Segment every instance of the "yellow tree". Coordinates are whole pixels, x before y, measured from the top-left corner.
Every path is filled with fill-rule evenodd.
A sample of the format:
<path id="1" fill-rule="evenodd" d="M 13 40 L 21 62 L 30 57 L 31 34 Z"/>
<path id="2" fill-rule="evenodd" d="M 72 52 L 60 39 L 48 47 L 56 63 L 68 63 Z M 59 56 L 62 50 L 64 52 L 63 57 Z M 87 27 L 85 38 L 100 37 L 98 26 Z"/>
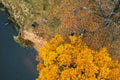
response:
<path id="1" fill-rule="evenodd" d="M 82 42 L 81 38 L 76 36 L 70 36 L 68 42 L 64 41 L 64 40 L 60 35 L 56 35 L 55 37 L 50 40 L 50 42 L 49 42 L 43 46 L 43 47 L 39 49 L 39 52 L 37 56 L 37 61 L 39 62 L 37 66 L 38 73 L 39 75 L 37 79 L 35 80 L 120 80 L 120 64 L 116 61 L 111 60 L 111 58 L 110 58 L 106 48 L 104 47 L 99 50 L 101 51 L 95 51 L 90 49 L 86 44 Z"/>

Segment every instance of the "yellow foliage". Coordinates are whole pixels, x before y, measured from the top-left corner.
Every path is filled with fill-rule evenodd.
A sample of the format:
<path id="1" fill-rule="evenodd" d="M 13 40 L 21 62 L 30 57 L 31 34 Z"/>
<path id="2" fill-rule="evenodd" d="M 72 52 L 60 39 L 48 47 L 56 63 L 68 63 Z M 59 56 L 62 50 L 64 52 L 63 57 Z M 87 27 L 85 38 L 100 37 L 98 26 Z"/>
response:
<path id="1" fill-rule="evenodd" d="M 37 79 L 35 80 L 120 80 L 120 64 L 116 61 L 111 60 L 111 58 L 110 58 L 106 48 L 104 47 L 98 51 L 91 50 L 85 43 L 83 43 L 80 37 L 72 36 L 69 37 L 70 41 L 68 42 L 64 42 L 63 38 L 59 35 L 56 35 L 55 38 L 51 39 L 51 41 L 46 44 L 41 48 L 40 47 L 39 52 L 37 58 L 37 59 L 39 62 L 37 68 L 39 75 Z M 43 62 L 41 62 L 41 60 L 42 58 Z"/>

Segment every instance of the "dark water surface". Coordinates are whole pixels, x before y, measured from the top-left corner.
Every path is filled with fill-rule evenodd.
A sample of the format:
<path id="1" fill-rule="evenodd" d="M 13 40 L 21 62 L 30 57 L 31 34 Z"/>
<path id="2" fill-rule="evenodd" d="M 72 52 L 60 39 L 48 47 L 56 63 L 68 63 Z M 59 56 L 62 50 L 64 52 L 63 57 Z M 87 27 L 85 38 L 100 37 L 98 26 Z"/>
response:
<path id="1" fill-rule="evenodd" d="M 17 35 L 17 31 L 11 27 L 13 26 L 12 24 L 8 24 L 9 20 L 8 22 L 8 17 L 5 12 L 1 11 L 0 12 L 0 80 L 35 80 L 36 76 L 37 78 L 36 64 L 37 62 L 35 60 L 35 56 L 37 53 L 34 49 L 30 48 L 24 48 L 22 47 L 13 40 L 13 35 Z"/>

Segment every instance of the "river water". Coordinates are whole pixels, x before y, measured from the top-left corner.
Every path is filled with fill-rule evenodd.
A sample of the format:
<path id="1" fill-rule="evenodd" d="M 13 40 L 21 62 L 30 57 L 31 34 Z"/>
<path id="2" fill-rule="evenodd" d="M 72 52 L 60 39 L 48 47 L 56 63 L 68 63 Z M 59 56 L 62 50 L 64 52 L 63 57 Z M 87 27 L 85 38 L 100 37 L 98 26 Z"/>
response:
<path id="1" fill-rule="evenodd" d="M 36 66 L 37 62 L 35 61 L 35 57 L 37 53 L 33 48 L 24 48 L 22 47 L 13 40 L 13 35 L 17 35 L 18 32 L 13 28 L 12 29 L 13 25 L 14 24 L 10 24 L 8 18 L 7 14 L 3 11 L 0 11 L 0 80 L 35 80 L 35 79 L 37 76 Z"/>

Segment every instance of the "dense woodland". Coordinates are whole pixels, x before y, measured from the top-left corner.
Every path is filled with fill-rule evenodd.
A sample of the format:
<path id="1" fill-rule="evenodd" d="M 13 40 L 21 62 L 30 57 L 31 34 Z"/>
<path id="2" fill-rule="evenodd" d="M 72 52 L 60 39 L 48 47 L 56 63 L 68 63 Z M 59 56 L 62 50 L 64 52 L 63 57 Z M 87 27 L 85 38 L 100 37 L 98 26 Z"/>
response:
<path id="1" fill-rule="evenodd" d="M 68 42 L 64 41 L 64 40 L 60 35 L 56 35 L 55 37 L 51 39 L 49 43 L 45 44 L 42 48 L 39 49 L 39 52 L 37 58 L 36 58 L 39 63 L 38 62 L 37 68 L 39 76 L 38 77 L 36 80 L 120 80 L 120 64 L 116 61 L 112 60 L 111 57 L 110 57 L 106 47 L 101 48 L 99 51 L 97 51 L 90 49 L 83 41 L 82 43 L 81 37 L 71 36 L 69 36 L 69 40 Z"/>

